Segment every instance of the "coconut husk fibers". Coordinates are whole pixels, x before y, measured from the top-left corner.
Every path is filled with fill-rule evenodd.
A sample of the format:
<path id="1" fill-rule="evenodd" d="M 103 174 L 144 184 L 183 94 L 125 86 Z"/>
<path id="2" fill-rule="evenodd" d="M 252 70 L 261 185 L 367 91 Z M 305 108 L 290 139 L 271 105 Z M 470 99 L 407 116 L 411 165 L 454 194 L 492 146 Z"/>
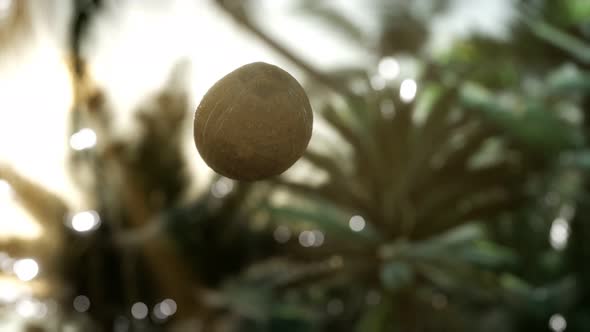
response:
<path id="1" fill-rule="evenodd" d="M 194 137 L 197 148 L 202 158 L 213 170 L 222 175 L 236 180 L 255 181 L 278 175 L 290 168 L 302 155 L 308 144 L 312 134 L 313 114 L 307 95 L 299 83 L 290 74 L 276 66 L 260 62 L 256 62 L 241 67 L 228 74 L 211 87 L 202 100 L 196 111 L 194 122 Z"/>

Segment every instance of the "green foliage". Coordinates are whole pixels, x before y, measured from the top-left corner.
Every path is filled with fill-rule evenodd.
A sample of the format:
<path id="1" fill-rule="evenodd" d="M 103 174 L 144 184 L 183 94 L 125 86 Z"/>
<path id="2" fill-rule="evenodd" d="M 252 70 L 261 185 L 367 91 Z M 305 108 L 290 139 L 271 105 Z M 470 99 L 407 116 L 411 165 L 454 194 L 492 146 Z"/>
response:
<path id="1" fill-rule="evenodd" d="M 586 14 L 582 2 L 550 3 L 543 10 L 562 20 L 544 20 L 529 7 L 518 7 L 523 16 L 512 28 L 511 40 L 500 41 L 478 36 L 458 42 L 450 52 L 435 60 L 416 59 L 422 69 L 415 78 L 418 84 L 418 94 L 412 102 L 401 100 L 398 94 L 399 81 L 389 81 L 385 89 L 345 97 L 344 102 L 322 99 L 317 112 L 351 152 L 347 155 L 311 149 L 303 159 L 328 176 L 327 180 L 312 184 L 279 178 L 272 183 L 298 197 L 285 206 L 265 205 L 273 222 L 289 226 L 292 230 L 321 229 L 327 236 L 321 247 L 298 251 L 293 257 L 313 262 L 338 256 L 344 263 L 338 273 L 316 273 L 313 284 L 339 286 L 337 280 L 354 276 L 354 286 L 363 289 L 378 289 L 382 296 L 379 304 L 355 307 L 356 296 L 344 297 L 345 306 L 356 308 L 356 331 L 397 331 L 484 330 L 490 326 L 540 326 L 544 329 L 552 313 L 570 311 L 578 300 L 575 292 L 580 289 L 568 272 L 563 271 L 563 254 L 550 249 L 548 239 L 551 219 L 563 203 L 545 204 L 547 192 L 564 198 L 577 196 L 579 178 L 563 181 L 569 171 L 587 168 L 581 101 L 587 98 L 588 86 L 587 67 L 588 45 L 570 28 L 583 22 Z M 425 39 L 424 23 L 399 8 L 409 8 L 417 4 L 397 1 L 382 8 L 381 54 L 387 55 L 419 50 Z M 360 38 L 359 30 L 326 6 L 307 3 L 307 8 L 356 40 Z M 347 224 L 352 215 L 361 215 L 367 222 L 362 232 L 353 232 Z M 429 317 L 428 322 L 417 322 L 407 312 Z M 349 83 L 364 79 L 356 73 L 348 75 Z M 384 105 L 393 105 L 393 114 L 381 112 Z M 319 315 L 318 320 L 330 322 L 330 317 Z M 295 283 L 296 290 L 310 283 Z M 347 80 L 346 73 L 340 73 L 339 80 Z M 403 36 L 413 41 L 405 44 Z"/>
<path id="2" fill-rule="evenodd" d="M 584 71 L 570 65 L 566 65 L 555 70 L 548 78 L 549 89 L 553 90 L 555 93 L 568 94 L 580 93 L 587 94 L 590 90 L 590 74 L 588 71 Z"/>
<path id="3" fill-rule="evenodd" d="M 558 117 L 553 111 L 549 110 L 537 100 L 526 100 L 509 108 L 503 106 L 491 95 L 481 88 L 474 86 L 467 86 L 462 95 L 465 105 L 481 112 L 487 119 L 520 143 L 532 149 L 551 155 L 560 151 L 580 147 L 583 141 L 581 133 Z"/>
<path id="4" fill-rule="evenodd" d="M 370 308 L 361 316 L 354 332 L 376 332 L 395 331 L 400 330 L 394 327 L 392 329 L 392 321 L 396 321 L 396 317 L 392 317 L 393 312 L 394 312 L 392 304 L 389 298 L 385 298 L 381 303 Z"/>
<path id="5" fill-rule="evenodd" d="M 332 3 L 307 0 L 296 3 L 297 12 L 310 14 L 361 45 L 370 45 L 377 57 L 395 56 L 403 66 L 418 68 L 412 76 L 386 80 L 385 88 L 370 89 L 376 68 L 352 68 L 326 74 L 296 60 L 320 84 L 340 83 L 331 87 L 340 93 L 337 98 L 314 85 L 316 114 L 335 136 L 323 141 L 318 135 L 302 160 L 326 178 L 316 181 L 297 181 L 286 175 L 264 183 L 238 184 L 224 198 L 209 192 L 181 203 L 188 188 L 178 129 L 185 121 L 187 97 L 174 78 L 186 70 L 178 67 L 165 89 L 143 104 L 137 116 L 142 138 L 135 142 L 104 141 L 105 148 L 74 153 L 71 161 L 79 184 L 95 201 L 105 224 L 76 257 L 67 256 L 66 270 L 76 292 L 87 292 L 93 298 L 91 314 L 108 330 L 114 318 L 140 293 L 150 300 L 172 295 L 183 309 L 207 322 L 202 330 L 277 331 L 495 331 L 546 330 L 549 317 L 560 312 L 568 319 L 568 331 L 589 331 L 590 290 L 589 245 L 590 228 L 584 217 L 590 213 L 588 127 L 584 112 L 590 107 L 590 47 L 587 29 L 590 12 L 588 1 L 519 1 L 509 40 L 496 40 L 478 34 L 459 41 L 440 57 L 426 52 L 424 46 L 429 37 L 428 21 L 448 8 L 449 1 L 373 1 L 373 12 L 379 31 L 371 37 Z M 3 169 L 1 173 L 20 192 L 36 192 L 26 202 L 37 215 L 47 210 L 53 222 L 68 208 L 57 197 Z M 86 121 L 102 132 L 110 132 L 109 109 L 101 94 L 84 95 L 78 90 L 73 124 Z M 218 1 L 231 15 L 293 61 L 298 59 L 253 26 L 242 2 Z M 400 97 L 401 80 L 412 77 L 417 84 L 417 95 Z M 299 243 L 304 231 L 320 232 L 323 242 Z M 80 86 L 88 83 L 76 66 Z M 355 85 L 362 88 L 352 94 L 346 87 Z M 278 226 L 287 233 L 277 237 Z M 286 199 L 275 199 L 280 192 Z"/>

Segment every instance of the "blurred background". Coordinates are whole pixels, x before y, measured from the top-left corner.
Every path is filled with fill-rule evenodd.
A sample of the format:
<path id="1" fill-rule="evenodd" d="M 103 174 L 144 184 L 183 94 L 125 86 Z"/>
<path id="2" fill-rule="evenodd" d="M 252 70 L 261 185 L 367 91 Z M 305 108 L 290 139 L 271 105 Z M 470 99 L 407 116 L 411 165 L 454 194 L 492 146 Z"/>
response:
<path id="1" fill-rule="evenodd" d="M 585 217 L 590 213 L 590 151 L 587 144 L 590 127 L 584 113 L 590 106 L 590 0 L 161 0 L 0 0 L 0 331 L 208 331 L 353 331 L 357 332 L 482 331 L 590 331 L 590 225 Z M 210 85 L 237 67 L 257 60 L 278 65 L 300 80 L 310 98 L 315 116 L 312 140 L 304 157 L 282 176 L 254 183 L 240 183 L 214 174 L 199 157 L 192 136 L 193 112 Z"/>

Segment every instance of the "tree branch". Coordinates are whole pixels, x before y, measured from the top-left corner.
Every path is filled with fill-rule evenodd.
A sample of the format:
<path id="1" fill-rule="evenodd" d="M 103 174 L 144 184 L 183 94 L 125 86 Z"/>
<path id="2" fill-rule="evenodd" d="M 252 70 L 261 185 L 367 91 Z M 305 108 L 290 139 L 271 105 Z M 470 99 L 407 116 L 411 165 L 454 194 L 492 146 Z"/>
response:
<path id="1" fill-rule="evenodd" d="M 227 13 L 239 24 L 244 28 L 256 36 L 273 49 L 306 72 L 310 76 L 317 81 L 336 92 L 348 97 L 356 96 L 348 87 L 333 79 L 318 70 L 300 57 L 294 54 L 259 28 L 253 24 L 244 11 L 243 4 L 236 2 L 228 4 L 229 1 L 217 0 L 215 2 L 221 9 Z"/>

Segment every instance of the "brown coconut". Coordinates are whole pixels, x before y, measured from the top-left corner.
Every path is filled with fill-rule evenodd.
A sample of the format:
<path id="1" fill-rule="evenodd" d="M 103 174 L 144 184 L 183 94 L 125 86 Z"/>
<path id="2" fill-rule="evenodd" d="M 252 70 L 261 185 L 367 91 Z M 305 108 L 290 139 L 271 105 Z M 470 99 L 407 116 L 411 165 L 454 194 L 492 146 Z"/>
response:
<path id="1" fill-rule="evenodd" d="M 256 62 L 241 67 L 228 74 L 212 86 L 203 98 L 196 111 L 194 122 L 194 137 L 197 148 L 204 161 L 217 173 L 232 179 L 250 181 L 259 180 L 278 175 L 287 170 L 301 157 L 307 146 L 312 134 L 313 114 L 307 95 L 299 83 L 287 72 L 276 66 L 260 62 Z"/>

